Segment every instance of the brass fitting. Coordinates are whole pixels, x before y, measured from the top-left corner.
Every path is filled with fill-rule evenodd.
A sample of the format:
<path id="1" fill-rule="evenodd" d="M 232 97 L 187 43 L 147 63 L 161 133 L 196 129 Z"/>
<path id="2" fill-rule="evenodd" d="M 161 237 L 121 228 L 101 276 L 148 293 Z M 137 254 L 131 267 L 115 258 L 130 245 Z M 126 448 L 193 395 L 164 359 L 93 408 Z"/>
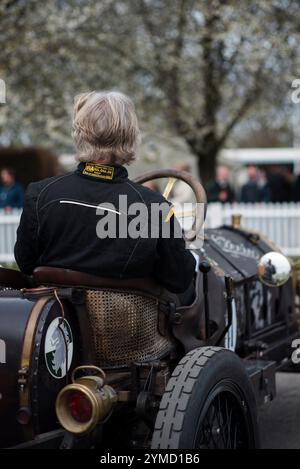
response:
<path id="1" fill-rule="evenodd" d="M 56 400 L 56 413 L 59 421 L 63 428 L 69 432 L 78 435 L 88 433 L 94 429 L 98 423 L 104 420 L 111 410 L 118 399 L 117 393 L 111 386 L 104 384 L 105 374 L 100 368 L 91 365 L 77 367 L 72 374 L 72 383 L 64 387 L 59 393 Z M 98 372 L 98 375 L 91 375 L 85 376 L 75 379 L 76 374 L 80 370 L 86 370 L 91 369 Z"/>
<path id="2" fill-rule="evenodd" d="M 237 228 L 237 229 L 241 227 L 241 218 L 242 218 L 241 214 L 233 214 L 231 217 L 231 223 L 233 228 Z"/>

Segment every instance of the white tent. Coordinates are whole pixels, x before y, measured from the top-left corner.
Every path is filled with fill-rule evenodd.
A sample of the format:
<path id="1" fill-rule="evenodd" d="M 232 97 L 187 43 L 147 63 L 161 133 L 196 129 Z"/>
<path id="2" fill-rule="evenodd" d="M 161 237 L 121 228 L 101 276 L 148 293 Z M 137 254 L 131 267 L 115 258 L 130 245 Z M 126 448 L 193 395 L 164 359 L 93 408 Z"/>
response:
<path id="1" fill-rule="evenodd" d="M 243 166 L 250 164 L 260 165 L 279 164 L 293 164 L 295 173 L 300 173 L 300 148 L 246 148 L 244 149 L 225 149 L 220 152 L 219 158 L 219 162 L 226 164 L 233 168 Z"/>

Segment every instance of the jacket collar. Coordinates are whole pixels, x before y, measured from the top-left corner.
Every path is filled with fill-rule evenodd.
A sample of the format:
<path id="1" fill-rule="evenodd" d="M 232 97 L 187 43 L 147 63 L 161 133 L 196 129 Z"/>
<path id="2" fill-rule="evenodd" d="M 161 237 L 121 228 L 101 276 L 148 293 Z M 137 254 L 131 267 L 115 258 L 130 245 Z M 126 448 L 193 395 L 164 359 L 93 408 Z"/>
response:
<path id="1" fill-rule="evenodd" d="M 125 167 L 118 164 L 111 164 L 85 163 L 80 163 L 77 168 L 76 173 L 81 176 L 95 181 L 112 183 L 121 182 L 125 181 L 128 177 L 128 173 Z"/>

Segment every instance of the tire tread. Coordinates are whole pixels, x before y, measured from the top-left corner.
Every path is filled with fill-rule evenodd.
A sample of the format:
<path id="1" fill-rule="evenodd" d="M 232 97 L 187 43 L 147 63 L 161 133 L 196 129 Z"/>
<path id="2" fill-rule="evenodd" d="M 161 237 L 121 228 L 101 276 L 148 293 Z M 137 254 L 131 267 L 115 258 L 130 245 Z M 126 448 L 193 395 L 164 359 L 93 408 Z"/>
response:
<path id="1" fill-rule="evenodd" d="M 185 413 L 194 388 L 194 385 L 202 371 L 207 365 L 210 359 L 219 353 L 224 352 L 223 348 L 210 346 L 193 350 L 183 357 L 174 371 L 167 385 L 166 390 L 161 401 L 159 412 L 158 412 L 152 439 L 152 448 L 160 448 L 169 449 L 178 444 L 183 428 Z M 179 405 L 177 399 L 181 399 Z"/>

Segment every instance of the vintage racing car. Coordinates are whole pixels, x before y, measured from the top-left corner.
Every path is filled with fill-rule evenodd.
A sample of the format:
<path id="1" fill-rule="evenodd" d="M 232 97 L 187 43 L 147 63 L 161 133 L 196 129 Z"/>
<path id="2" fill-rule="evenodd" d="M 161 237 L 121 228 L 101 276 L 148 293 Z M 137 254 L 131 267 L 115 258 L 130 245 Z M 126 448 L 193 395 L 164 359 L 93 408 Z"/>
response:
<path id="1" fill-rule="evenodd" d="M 256 407 L 275 398 L 275 372 L 291 360 L 293 341 L 299 337 L 299 271 L 291 274 L 291 264 L 272 243 L 259 234 L 241 228 L 238 217 L 234 217 L 233 224 L 205 231 L 202 249 L 197 250 L 199 265 L 195 278 L 196 299 L 190 306 L 181 306 L 150 278 L 125 280 L 96 277 L 83 273 L 51 267 L 38 267 L 30 279 L 13 270 L 0 268 L 0 446 L 6 448 L 148 448 L 159 449 L 252 448 L 259 447 L 259 432 Z M 139 182 L 166 177 L 183 180 L 192 187 L 198 204 L 206 204 L 205 193 L 199 181 L 190 174 L 173 170 L 160 170 L 138 177 Z M 197 213 L 193 226 L 187 237 L 192 240 L 198 235 L 204 222 Z"/>

